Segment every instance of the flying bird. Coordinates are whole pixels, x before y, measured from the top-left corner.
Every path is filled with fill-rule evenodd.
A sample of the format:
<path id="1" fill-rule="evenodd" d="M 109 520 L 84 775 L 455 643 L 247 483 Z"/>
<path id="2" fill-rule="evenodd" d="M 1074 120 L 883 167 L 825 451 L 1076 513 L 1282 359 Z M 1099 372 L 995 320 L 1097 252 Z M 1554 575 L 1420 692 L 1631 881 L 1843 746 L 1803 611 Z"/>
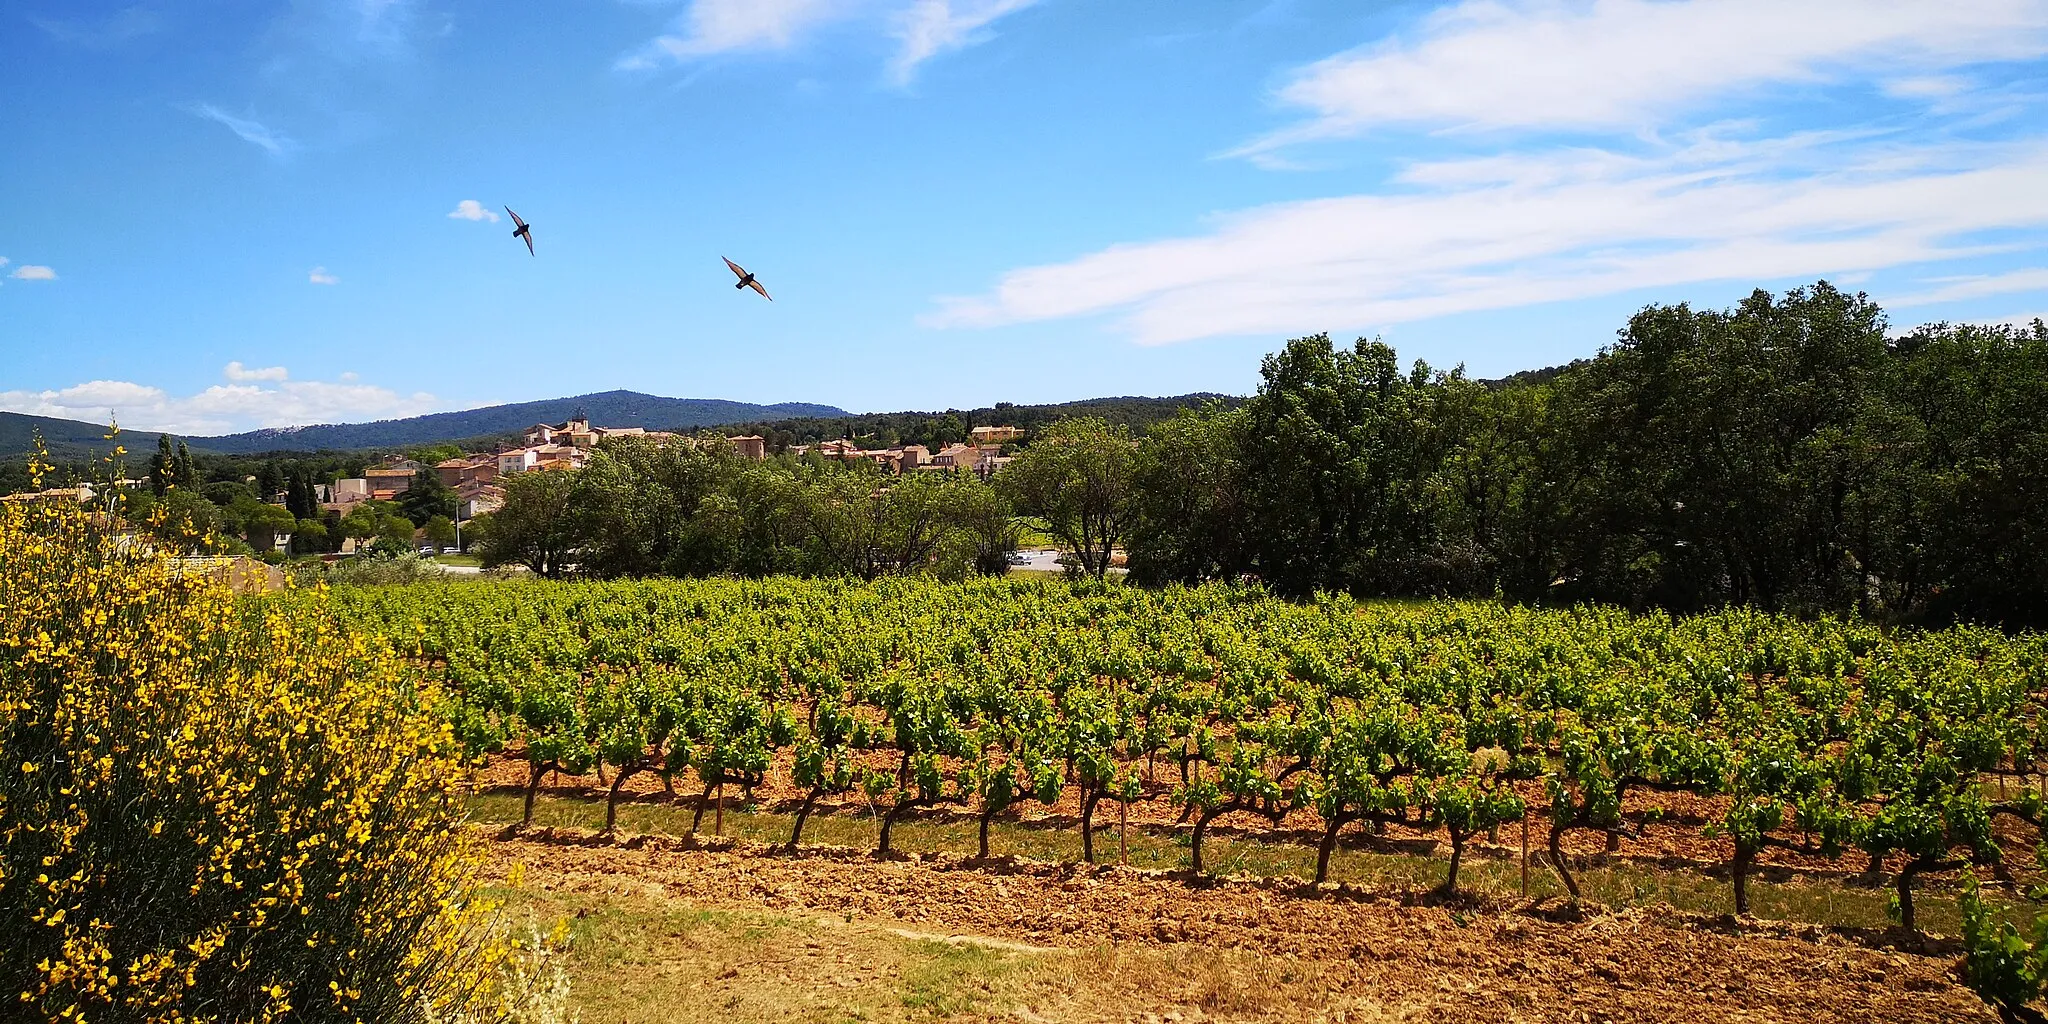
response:
<path id="1" fill-rule="evenodd" d="M 534 247 L 529 224 L 523 220 L 506 205 L 506 211 L 516 226 L 513 235 L 517 238 L 522 239 L 525 243 L 530 255 L 534 255 Z"/>
<path id="2" fill-rule="evenodd" d="M 736 290 L 750 287 L 764 298 L 772 302 L 772 297 L 758 281 L 754 275 L 727 258 L 722 257 L 727 266 L 740 278 L 735 286 Z"/>

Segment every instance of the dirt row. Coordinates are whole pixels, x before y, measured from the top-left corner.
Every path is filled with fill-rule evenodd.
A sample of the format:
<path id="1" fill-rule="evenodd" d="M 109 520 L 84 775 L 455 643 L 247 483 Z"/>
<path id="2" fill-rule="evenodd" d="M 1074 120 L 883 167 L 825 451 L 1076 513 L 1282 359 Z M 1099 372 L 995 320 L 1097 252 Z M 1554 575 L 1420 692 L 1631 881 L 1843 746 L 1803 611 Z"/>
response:
<path id="1" fill-rule="evenodd" d="M 1238 880 L 1199 885 L 1153 872 L 999 859 L 983 862 L 932 854 L 880 862 L 858 851 L 825 848 L 793 858 L 747 844 L 644 836 L 616 840 L 577 830 L 506 831 L 495 839 L 495 872 L 522 865 L 524 885 L 562 893 L 649 892 L 693 906 L 750 909 L 888 923 L 905 929 L 1061 949 L 1140 948 L 1231 951 L 1288 968 L 1274 977 L 1314 979 L 1309 989 L 1240 1019 L 1408 1020 L 1497 1024 L 1504 1021 L 1811 1021 L 1990 1022 L 1997 1017 L 1958 982 L 1953 948 L 1905 945 L 1887 950 L 1822 929 L 1706 919 L 1661 908 L 1589 915 L 1471 902 L 1445 904 L 1342 887 Z"/>

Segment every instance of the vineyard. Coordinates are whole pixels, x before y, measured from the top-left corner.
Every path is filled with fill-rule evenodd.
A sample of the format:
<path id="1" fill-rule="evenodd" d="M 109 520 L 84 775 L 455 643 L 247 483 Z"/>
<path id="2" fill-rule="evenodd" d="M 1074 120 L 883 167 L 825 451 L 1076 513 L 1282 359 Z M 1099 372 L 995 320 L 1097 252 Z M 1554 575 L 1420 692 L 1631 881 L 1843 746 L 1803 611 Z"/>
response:
<path id="1" fill-rule="evenodd" d="M 1317 881 L 1347 833 L 1399 834 L 1431 841 L 1449 860 L 1448 891 L 1470 846 L 1524 831 L 1543 865 L 1575 897 L 1574 854 L 1610 850 L 1655 822 L 1723 861 L 1737 913 L 1749 912 L 1748 881 L 1769 864 L 1886 871 L 1899 923 L 1911 929 L 1919 880 L 1971 868 L 2002 879 L 2037 860 L 2048 780 L 2048 638 L 1976 628 L 1895 632 L 1862 621 L 1806 621 L 1739 610 L 1679 619 L 1600 608 L 1542 610 L 1478 603 L 1283 602 L 1249 587 L 1165 588 L 1020 580 L 846 582 L 777 579 L 591 583 L 430 584 L 293 593 L 274 600 L 324 603 L 353 628 L 383 635 L 447 696 L 443 711 L 471 752 L 517 763 L 529 813 L 544 776 L 595 772 L 608 788 L 607 821 L 628 785 L 653 782 L 716 816 L 733 796 L 784 793 L 794 814 L 790 848 L 821 805 L 861 804 L 877 815 L 882 852 L 905 816 L 942 809 L 978 819 L 984 856 L 990 821 L 1032 805 L 1069 808 L 1086 860 L 1113 858 L 1118 823 L 1138 818 L 1186 825 L 1192 871 L 1204 872 L 1204 841 L 1220 823 L 1317 842 Z"/>

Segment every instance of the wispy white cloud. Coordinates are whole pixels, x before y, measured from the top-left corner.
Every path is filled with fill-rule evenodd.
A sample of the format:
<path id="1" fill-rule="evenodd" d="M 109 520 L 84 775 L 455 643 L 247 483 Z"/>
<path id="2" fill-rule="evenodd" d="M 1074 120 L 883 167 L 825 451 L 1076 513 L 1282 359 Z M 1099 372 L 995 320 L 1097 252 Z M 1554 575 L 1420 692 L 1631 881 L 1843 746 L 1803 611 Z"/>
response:
<path id="1" fill-rule="evenodd" d="M 2007 134 L 2005 142 L 1960 141 L 1990 108 L 1970 106 L 1992 64 L 2048 57 L 2048 0 L 1802 0 L 1465 0 L 1421 18 L 1413 29 L 1310 65 L 1286 79 L 1277 96 L 1309 118 L 1234 151 L 1272 167 L 1298 164 L 1297 142 L 1374 132 L 1401 133 L 1427 153 L 1430 133 L 1460 132 L 1463 149 L 1494 143 L 1493 152 L 1465 159 L 1420 159 L 1356 193 L 1227 211 L 1183 237 L 1134 241 L 1054 264 L 1012 270 L 982 295 L 943 297 L 921 323 L 939 327 L 986 326 L 1084 316 L 1108 316 L 1141 343 L 1374 328 L 1454 314 L 1713 281 L 1859 276 L 1970 256 L 2048 263 L 2048 193 L 2029 183 L 2048 175 L 2048 137 Z M 1912 144 L 1892 120 L 1867 124 L 1821 122 L 1800 134 L 1765 134 L 1783 86 L 1839 88 L 1913 116 Z M 1932 279 L 1909 303 L 2048 289 L 2048 272 L 2017 271 L 1964 280 Z"/>
<path id="2" fill-rule="evenodd" d="M 228 380 L 236 382 L 257 381 L 283 381 L 288 379 L 287 367 L 279 366 L 263 368 L 248 368 L 238 361 L 231 361 L 225 367 L 223 373 Z"/>
<path id="3" fill-rule="evenodd" d="M 931 326 L 986 326 L 1089 315 L 1113 314 L 1140 343 L 1167 343 L 1212 336 L 1365 328 L 1444 315 L 1704 281 L 1842 274 L 1989 252 L 1982 231 L 2048 227 L 2048 143 L 1903 147 L 1880 141 L 1813 136 L 1749 144 L 1711 139 L 1660 157 L 1631 157 L 1600 151 L 1559 151 L 1417 165 L 1385 192 L 1272 205 L 1223 215 L 1210 232 L 1182 238 L 1117 246 L 1065 263 L 1012 271 L 987 295 L 948 299 L 922 321 Z"/>
<path id="4" fill-rule="evenodd" d="M 161 32 L 165 28 L 164 19 L 147 5 L 136 4 L 99 19 L 49 19 L 31 16 L 30 21 L 52 38 L 61 42 L 95 50 L 110 49 L 133 40 Z"/>
<path id="5" fill-rule="evenodd" d="M 1926 282 L 1935 286 L 1922 291 L 1881 297 L 1883 304 L 1889 308 L 1905 308 L 2029 291 L 2048 291 L 2048 268 L 2027 268 L 1994 274 L 1941 278 Z"/>
<path id="6" fill-rule="evenodd" d="M 310 283 L 317 285 L 333 285 L 338 284 L 340 279 L 326 270 L 325 266 L 317 266 L 309 272 L 308 279 Z"/>
<path id="7" fill-rule="evenodd" d="M 621 69 L 644 70 L 666 63 L 737 52 L 771 52 L 791 49 L 823 27 L 840 22 L 857 23 L 863 31 L 886 32 L 898 41 L 898 49 L 886 69 L 892 81 L 906 85 L 920 65 L 938 55 L 971 46 L 990 38 L 988 26 L 1001 17 L 1033 5 L 1038 0 L 693 0 L 672 29 L 617 62 Z"/>
<path id="8" fill-rule="evenodd" d="M 218 123 L 226 127 L 241 139 L 259 147 L 275 158 L 283 158 L 297 148 L 294 141 L 280 132 L 275 131 L 256 121 L 231 115 L 211 104 L 199 104 L 186 109 L 195 115 Z"/>
<path id="9" fill-rule="evenodd" d="M 2048 0 L 1799 0 L 1466 0 L 1425 18 L 1411 38 L 1392 38 L 1314 63 L 1290 77 L 1277 92 L 1281 102 L 1308 111 L 1310 120 L 1265 137 L 1235 151 L 1244 156 L 1305 140 L 1343 136 L 1390 124 L 1439 128 L 1520 128 L 1630 131 L 1653 126 L 1670 115 L 1778 83 L 1814 84 L 1879 75 L 1893 81 L 1894 95 L 1944 95 L 1940 71 L 1973 63 L 2037 58 L 2048 52 Z"/>
<path id="10" fill-rule="evenodd" d="M 459 202 L 456 208 L 445 216 L 451 219 L 460 219 L 475 222 L 486 222 L 495 223 L 500 219 L 495 212 L 482 206 L 477 200 L 466 199 Z"/>
<path id="11" fill-rule="evenodd" d="M 338 19 L 352 26 L 354 38 L 358 43 L 388 55 L 402 52 L 408 44 L 417 16 L 417 5 L 411 0 L 342 0 L 336 7 Z"/>
<path id="12" fill-rule="evenodd" d="M 252 372 L 278 376 L 236 377 L 237 363 L 231 363 L 224 374 L 231 383 L 214 385 L 192 395 L 174 395 L 161 388 L 123 381 L 97 380 L 61 389 L 0 391 L 0 410 L 96 422 L 114 415 L 125 428 L 207 435 L 252 429 L 405 417 L 431 412 L 444 406 L 435 396 L 423 392 L 406 395 L 368 384 L 288 380 L 282 367 Z"/>
<path id="13" fill-rule="evenodd" d="M 675 32 L 658 37 L 637 53 L 621 61 L 622 68 L 637 69 L 655 66 L 663 59 L 687 59 L 734 51 L 786 49 L 805 33 L 825 23 L 850 17 L 869 5 L 862 0 L 693 0 Z"/>
<path id="14" fill-rule="evenodd" d="M 902 45 L 890 68 L 892 78 L 899 84 L 907 84 L 922 63 L 940 54 L 977 44 L 988 37 L 987 27 L 998 19 L 1036 4 L 1037 0 L 917 0 L 899 14 L 896 31 Z"/>
<path id="15" fill-rule="evenodd" d="M 25 281 L 51 281 L 56 280 L 58 276 L 52 268 L 48 266 L 25 264 L 15 269 L 9 276 L 14 279 Z"/>

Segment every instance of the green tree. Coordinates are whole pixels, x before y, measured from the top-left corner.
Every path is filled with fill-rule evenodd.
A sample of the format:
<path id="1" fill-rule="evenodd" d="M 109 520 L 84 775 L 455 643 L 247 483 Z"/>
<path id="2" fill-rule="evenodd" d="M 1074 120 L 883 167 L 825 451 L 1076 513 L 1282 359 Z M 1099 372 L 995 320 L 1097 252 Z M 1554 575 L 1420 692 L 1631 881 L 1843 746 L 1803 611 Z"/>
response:
<path id="1" fill-rule="evenodd" d="M 285 486 L 285 478 L 283 468 L 276 459 L 266 459 L 257 468 L 252 485 L 259 499 L 267 501 L 274 495 L 283 490 Z"/>
<path id="2" fill-rule="evenodd" d="M 354 541 L 359 548 L 368 540 L 378 535 L 384 515 L 376 508 L 374 502 L 361 502 L 352 507 L 340 522 L 340 536 L 345 539 Z"/>
<path id="3" fill-rule="evenodd" d="M 223 509 L 229 508 L 242 499 L 256 500 L 256 495 L 246 484 L 235 481 L 216 481 L 204 485 L 200 492 L 211 502 Z"/>
<path id="4" fill-rule="evenodd" d="M 1244 515 L 1243 414 L 1213 404 L 1200 410 L 1184 410 L 1172 419 L 1154 426 L 1139 446 L 1133 477 L 1133 521 L 1129 563 L 1133 581 L 1150 584 L 1234 578 L 1249 570 L 1249 554 L 1242 519 Z"/>
<path id="5" fill-rule="evenodd" d="M 393 555 L 409 554 L 413 551 L 417 528 L 410 519 L 402 515 L 391 514 L 385 516 L 379 524 L 375 549 L 380 552 Z"/>
<path id="6" fill-rule="evenodd" d="M 721 492 L 701 498 L 690 521 L 687 541 L 672 571 L 705 574 L 727 572 L 756 576 L 803 571 L 807 564 L 810 531 L 805 517 L 809 499 L 799 474 L 828 471 L 825 467 L 796 469 L 770 463 L 745 468 Z"/>
<path id="7" fill-rule="evenodd" d="M 424 527 L 427 540 L 438 549 L 445 549 L 455 546 L 457 533 L 454 522 L 450 517 L 437 515 L 428 520 Z"/>
<path id="8" fill-rule="evenodd" d="M 1775 608 L 1841 608 L 1858 601 L 1850 528 L 1863 475 L 1849 443 L 1887 355 L 1883 312 L 1862 296 L 1843 293 L 1823 283 L 1776 297 L 1758 290 L 1731 311 L 1695 310 L 1685 305 L 1648 307 L 1633 317 L 1617 343 L 1590 364 L 1558 380 L 1558 422 L 1574 465 L 1573 520 L 1559 531 L 1578 596 L 1689 610 L 1731 602 Z"/>
<path id="9" fill-rule="evenodd" d="M 453 490 L 445 485 L 434 468 L 427 466 L 415 472 L 408 490 L 398 496 L 396 500 L 401 513 L 417 526 L 423 526 L 431 519 L 438 516 L 452 519 L 458 511 L 458 499 Z"/>
<path id="10" fill-rule="evenodd" d="M 319 513 L 319 506 L 312 482 L 306 473 L 295 469 L 288 477 L 286 508 L 300 519 L 309 519 L 317 517 Z"/>
<path id="11" fill-rule="evenodd" d="M 1091 416 L 1057 422 L 997 475 L 997 484 L 1020 512 L 1041 517 L 1074 555 L 1084 573 L 1100 578 L 1108 572 L 1113 549 L 1123 542 L 1133 520 L 1133 480 L 1138 460 L 1129 429 Z"/>
<path id="12" fill-rule="evenodd" d="M 574 559 L 584 537 L 578 504 L 579 470 L 532 470 L 504 479 L 505 498 L 499 509 L 476 519 L 477 539 L 473 546 L 487 567 L 518 564 L 546 577 L 560 577 Z"/>
<path id="13" fill-rule="evenodd" d="M 938 565 L 948 574 L 971 572 L 986 575 L 1001 575 L 1009 570 L 1008 556 L 1018 548 L 1021 530 L 1014 517 L 1012 505 L 994 486 L 964 474 L 949 475 L 948 506 L 945 513 L 951 528 L 939 548 Z"/>
<path id="14" fill-rule="evenodd" d="M 935 568 L 934 562 L 953 526 L 954 497 L 963 482 L 947 479 L 951 474 L 920 473 L 892 481 L 865 467 L 824 470 L 806 481 L 805 521 L 810 528 L 814 570 L 824 573 L 851 575 L 870 580 L 886 574 L 912 574 Z"/>
<path id="15" fill-rule="evenodd" d="M 164 497 L 176 480 L 177 465 L 170 437 L 166 434 L 160 434 L 158 440 L 158 449 L 151 461 L 149 473 L 151 490 L 158 499 Z"/>
<path id="16" fill-rule="evenodd" d="M 1410 593 L 1430 589 L 1431 580 L 1420 564 L 1439 534 L 1425 511 L 1429 503 L 1428 478 L 1437 471 L 1451 440 L 1442 435 L 1434 405 L 1461 375 L 1438 376 L 1420 361 L 1403 375 L 1392 347 L 1360 338 L 1349 350 L 1337 351 L 1326 334 L 1293 340 L 1263 362 L 1261 391 L 1243 406 L 1244 525 L 1250 561 L 1259 576 L 1281 592 L 1302 597 L 1318 590 L 1342 590 L 1357 594 Z"/>
<path id="17" fill-rule="evenodd" d="M 160 500 L 154 499 L 148 508 L 131 509 L 131 520 L 142 524 L 152 536 L 180 554 L 191 554 L 207 549 L 221 529 L 222 514 L 218 507 L 193 490 L 174 488 Z"/>
<path id="18" fill-rule="evenodd" d="M 636 576 L 697 571 L 725 571 L 723 564 L 704 565 L 693 547 L 692 517 L 708 497 L 722 492 L 744 466 L 729 444 L 720 442 L 663 444 L 632 438 L 603 443 L 578 478 L 577 503 L 587 541 L 582 560 L 585 570 L 602 576 Z"/>
<path id="19" fill-rule="evenodd" d="M 201 484 L 186 442 L 181 440 L 177 442 L 175 460 L 175 484 L 189 489 L 196 488 Z"/>
<path id="20" fill-rule="evenodd" d="M 289 535 L 299 521 L 284 507 L 261 502 L 249 496 L 242 496 L 225 513 L 235 532 L 242 534 L 258 553 L 273 551 L 280 535 Z"/>
<path id="21" fill-rule="evenodd" d="M 325 550 L 328 534 L 326 525 L 320 519 L 305 519 L 297 522 L 293 530 L 293 548 L 297 553 L 304 554 Z"/>

